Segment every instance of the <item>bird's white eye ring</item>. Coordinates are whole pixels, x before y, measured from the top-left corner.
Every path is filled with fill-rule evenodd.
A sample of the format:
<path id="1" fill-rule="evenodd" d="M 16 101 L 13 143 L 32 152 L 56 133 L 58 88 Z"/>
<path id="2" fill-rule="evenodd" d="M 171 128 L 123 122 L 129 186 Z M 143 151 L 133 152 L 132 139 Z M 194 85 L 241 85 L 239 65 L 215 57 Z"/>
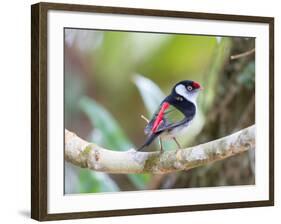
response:
<path id="1" fill-rule="evenodd" d="M 191 86 L 187 86 L 187 88 L 190 92 L 193 88 Z"/>

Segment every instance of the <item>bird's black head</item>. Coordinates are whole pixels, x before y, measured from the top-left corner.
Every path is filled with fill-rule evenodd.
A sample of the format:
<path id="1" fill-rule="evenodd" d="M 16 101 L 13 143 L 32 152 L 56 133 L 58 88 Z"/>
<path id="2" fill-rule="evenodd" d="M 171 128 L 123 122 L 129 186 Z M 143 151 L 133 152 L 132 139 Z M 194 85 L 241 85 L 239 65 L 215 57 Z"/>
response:
<path id="1" fill-rule="evenodd" d="M 199 91 L 202 90 L 202 89 L 201 85 L 197 82 L 189 80 L 184 80 L 179 82 L 173 87 L 172 91 L 172 95 L 174 96 L 177 96 L 185 98 L 187 100 L 195 103 Z"/>
<path id="2" fill-rule="evenodd" d="M 183 86 L 188 92 L 192 92 L 197 91 L 202 89 L 201 85 L 198 82 L 189 80 L 184 80 L 179 82 L 174 86 L 173 90 L 174 90 L 179 86 Z"/>

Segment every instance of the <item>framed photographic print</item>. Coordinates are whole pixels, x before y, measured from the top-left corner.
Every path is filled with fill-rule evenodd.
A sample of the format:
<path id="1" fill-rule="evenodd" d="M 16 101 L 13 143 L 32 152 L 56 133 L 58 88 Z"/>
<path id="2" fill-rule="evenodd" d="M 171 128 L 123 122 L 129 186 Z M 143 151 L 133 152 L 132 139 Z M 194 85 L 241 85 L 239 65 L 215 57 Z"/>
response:
<path id="1" fill-rule="evenodd" d="M 130 215 L 263 206 L 274 205 L 274 119 L 273 115 L 274 79 L 274 19 L 269 17 L 244 16 L 188 12 L 47 3 L 39 3 L 32 6 L 32 169 L 32 200 L 31 217 L 40 221 L 49 220 Z"/>

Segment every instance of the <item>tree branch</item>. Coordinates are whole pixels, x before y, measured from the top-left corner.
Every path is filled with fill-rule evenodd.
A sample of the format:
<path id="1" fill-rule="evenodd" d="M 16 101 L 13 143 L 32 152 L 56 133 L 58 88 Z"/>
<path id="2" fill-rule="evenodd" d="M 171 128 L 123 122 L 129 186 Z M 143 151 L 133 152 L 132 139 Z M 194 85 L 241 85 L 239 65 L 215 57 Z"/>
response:
<path id="1" fill-rule="evenodd" d="M 255 48 L 254 48 L 250 50 L 242 53 L 241 54 L 233 55 L 229 58 L 232 60 L 238 59 L 244 57 L 245 57 L 254 53 L 255 52 Z"/>
<path id="2" fill-rule="evenodd" d="M 167 151 L 161 154 L 160 152 L 138 152 L 133 149 L 126 151 L 114 151 L 103 148 L 93 143 L 87 142 L 68 130 L 65 130 L 65 160 L 80 167 L 91 169 L 95 171 L 100 171 L 110 173 L 146 173 L 146 172 L 158 174 L 191 169 L 200 166 L 206 165 L 213 162 L 227 158 L 251 149 L 255 149 L 255 125 L 254 125 L 226 137 L 196 146 L 178 150 Z"/>

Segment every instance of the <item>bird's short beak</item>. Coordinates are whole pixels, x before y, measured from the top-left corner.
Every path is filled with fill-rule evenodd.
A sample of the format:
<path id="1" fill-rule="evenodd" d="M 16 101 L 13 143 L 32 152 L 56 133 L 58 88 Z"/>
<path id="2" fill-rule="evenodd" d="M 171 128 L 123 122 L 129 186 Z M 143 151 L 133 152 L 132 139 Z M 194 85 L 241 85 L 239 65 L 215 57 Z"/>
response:
<path id="1" fill-rule="evenodd" d="M 201 91 L 205 89 L 201 86 L 199 89 Z"/>

